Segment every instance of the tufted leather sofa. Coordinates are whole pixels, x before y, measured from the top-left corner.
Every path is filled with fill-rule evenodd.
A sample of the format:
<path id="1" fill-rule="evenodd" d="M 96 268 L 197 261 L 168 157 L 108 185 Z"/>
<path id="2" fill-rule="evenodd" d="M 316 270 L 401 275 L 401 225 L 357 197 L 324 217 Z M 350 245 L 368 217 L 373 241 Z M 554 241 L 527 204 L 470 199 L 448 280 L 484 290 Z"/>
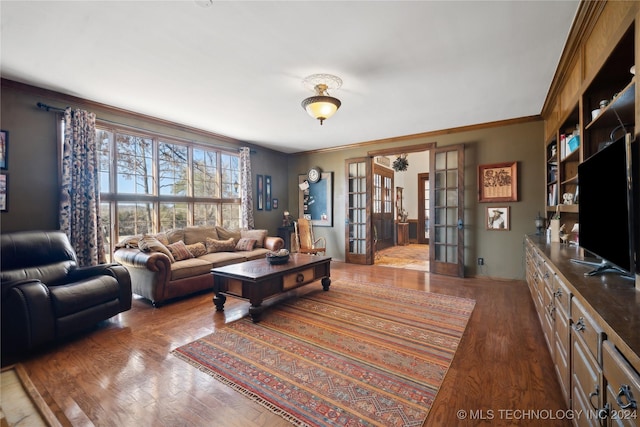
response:
<path id="1" fill-rule="evenodd" d="M 75 252 L 66 234 L 60 231 L 27 231 L 2 234 L 0 238 L 0 273 L 2 316 L 2 353 L 13 355 L 23 353 L 60 338 L 72 335 L 131 308 L 132 296 L 130 275 L 125 268 L 117 264 L 107 264 L 79 268 Z"/>

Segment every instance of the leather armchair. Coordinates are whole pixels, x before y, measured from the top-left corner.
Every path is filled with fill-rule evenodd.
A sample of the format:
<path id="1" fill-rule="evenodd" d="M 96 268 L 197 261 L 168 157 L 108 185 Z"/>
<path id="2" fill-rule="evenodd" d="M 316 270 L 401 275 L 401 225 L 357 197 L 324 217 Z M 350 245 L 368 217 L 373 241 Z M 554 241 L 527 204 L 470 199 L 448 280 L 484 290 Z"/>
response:
<path id="1" fill-rule="evenodd" d="M 23 353 L 58 339 L 77 333 L 130 308 L 132 301 L 131 280 L 128 271 L 119 264 L 106 264 L 79 268 L 75 252 L 66 234 L 60 231 L 28 231 L 2 234 L 0 238 L 0 273 L 2 316 L 2 353 L 13 355 Z"/>

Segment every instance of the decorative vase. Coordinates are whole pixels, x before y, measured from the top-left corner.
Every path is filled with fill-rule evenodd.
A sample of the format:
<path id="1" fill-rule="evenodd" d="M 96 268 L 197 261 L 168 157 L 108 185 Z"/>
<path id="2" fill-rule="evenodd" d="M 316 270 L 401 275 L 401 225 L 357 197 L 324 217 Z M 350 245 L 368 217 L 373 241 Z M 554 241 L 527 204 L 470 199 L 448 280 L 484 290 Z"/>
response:
<path id="1" fill-rule="evenodd" d="M 560 242 L 560 220 L 558 219 L 551 219 L 550 224 L 551 236 L 551 242 Z"/>

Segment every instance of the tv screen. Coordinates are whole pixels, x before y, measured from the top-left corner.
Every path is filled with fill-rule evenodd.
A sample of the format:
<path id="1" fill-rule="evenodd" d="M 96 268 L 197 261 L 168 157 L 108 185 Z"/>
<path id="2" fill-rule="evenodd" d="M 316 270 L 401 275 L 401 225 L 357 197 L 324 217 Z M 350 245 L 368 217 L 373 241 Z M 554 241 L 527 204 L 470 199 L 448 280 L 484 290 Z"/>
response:
<path id="1" fill-rule="evenodd" d="M 634 207 L 632 203 L 631 178 L 627 171 L 627 155 L 630 151 L 631 143 L 624 137 L 610 144 L 583 162 L 578 167 L 579 193 L 579 244 L 585 250 L 630 274 L 635 272 L 634 248 L 633 244 L 635 227 L 632 223 L 634 217 L 630 212 Z"/>

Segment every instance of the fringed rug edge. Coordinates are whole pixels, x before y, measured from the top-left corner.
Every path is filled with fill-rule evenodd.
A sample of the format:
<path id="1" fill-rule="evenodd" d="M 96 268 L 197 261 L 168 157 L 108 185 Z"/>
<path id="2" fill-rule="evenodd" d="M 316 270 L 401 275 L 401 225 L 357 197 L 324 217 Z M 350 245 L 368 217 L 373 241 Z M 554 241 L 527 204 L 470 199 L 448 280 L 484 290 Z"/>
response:
<path id="1" fill-rule="evenodd" d="M 173 355 L 195 367 L 200 371 L 205 373 L 255 402 L 259 404 L 274 414 L 279 416 L 294 425 L 300 427 L 311 427 L 311 426 L 290 413 L 263 398 L 240 385 L 234 382 L 204 365 L 196 361 L 179 351 L 179 349 L 175 349 L 171 351 Z"/>

